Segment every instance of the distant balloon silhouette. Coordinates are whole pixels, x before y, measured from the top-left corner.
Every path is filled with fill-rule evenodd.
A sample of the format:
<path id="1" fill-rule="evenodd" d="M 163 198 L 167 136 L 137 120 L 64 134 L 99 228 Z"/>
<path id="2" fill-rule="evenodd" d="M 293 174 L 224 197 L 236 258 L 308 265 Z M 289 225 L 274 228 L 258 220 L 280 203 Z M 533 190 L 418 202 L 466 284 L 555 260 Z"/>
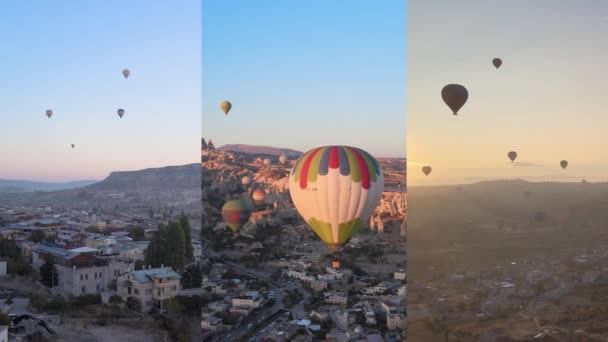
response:
<path id="1" fill-rule="evenodd" d="M 125 110 L 123 109 L 119 109 L 117 110 L 117 114 L 118 114 L 121 119 L 125 113 Z"/>
<path id="2" fill-rule="evenodd" d="M 46 113 L 47 117 L 50 118 L 51 118 L 52 114 L 53 116 L 53 111 L 51 110 L 47 110 Z"/>
<path id="3" fill-rule="evenodd" d="M 286 163 L 287 159 L 288 158 L 284 155 L 282 155 L 279 157 L 279 161 L 283 166 Z"/>
<path id="4" fill-rule="evenodd" d="M 427 176 L 431 173 L 432 169 L 430 166 L 424 166 L 422 169 L 423 173 Z"/>
<path id="5" fill-rule="evenodd" d="M 492 61 L 492 63 L 495 67 L 497 70 L 502 64 L 502 60 L 499 58 L 494 58 Z"/>
<path id="6" fill-rule="evenodd" d="M 243 185 L 247 185 L 251 183 L 251 177 L 247 176 L 244 176 L 242 179 L 242 183 Z"/>
<path id="7" fill-rule="evenodd" d="M 508 153 L 508 157 L 511 161 L 512 162 L 516 159 L 518 155 L 517 152 L 513 151 L 511 151 Z"/>
<path id="8" fill-rule="evenodd" d="M 563 159 L 560 163 L 560 165 L 563 169 L 567 169 L 566 168 L 568 165 L 568 161 L 564 160 Z"/>
<path id="9" fill-rule="evenodd" d="M 75 146 L 75 144 L 71 144 L 71 147 L 74 148 Z"/>
<path id="10" fill-rule="evenodd" d="M 271 164 L 271 160 L 269 159 L 264 159 L 263 162 L 264 165 L 269 165 Z"/>
<path id="11" fill-rule="evenodd" d="M 467 101 L 468 97 L 468 93 L 467 89 L 463 86 L 458 84 L 447 84 L 442 90 L 441 94 L 443 100 L 449 108 L 453 111 L 453 115 L 457 115 L 458 112 Z"/>
<path id="12" fill-rule="evenodd" d="M 130 74 L 130 70 L 128 69 L 124 69 L 122 72 L 123 75 L 126 80 L 128 78 Z"/>
<path id="13" fill-rule="evenodd" d="M 220 106 L 221 110 L 227 115 L 229 111 L 230 111 L 232 106 L 230 102 L 228 101 L 223 101 Z"/>

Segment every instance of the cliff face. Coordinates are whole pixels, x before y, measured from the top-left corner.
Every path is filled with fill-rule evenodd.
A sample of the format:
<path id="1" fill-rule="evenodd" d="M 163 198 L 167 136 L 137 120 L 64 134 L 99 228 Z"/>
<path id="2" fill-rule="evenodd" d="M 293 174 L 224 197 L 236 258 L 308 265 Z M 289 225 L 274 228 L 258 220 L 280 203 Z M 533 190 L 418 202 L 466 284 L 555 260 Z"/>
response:
<path id="1" fill-rule="evenodd" d="M 136 171 L 127 171 L 113 172 L 104 180 L 96 184 L 86 187 L 86 190 L 130 190 L 128 189 L 147 190 L 156 189 L 169 191 L 179 189 L 197 189 L 200 185 L 200 171 L 198 163 L 179 166 L 171 166 L 159 168 L 154 168 Z"/>
<path id="2" fill-rule="evenodd" d="M 285 155 L 288 158 L 292 159 L 297 158 L 303 154 L 302 152 L 284 148 L 280 148 L 265 146 L 259 146 L 236 144 L 227 144 L 229 145 L 224 145 L 218 148 L 218 150 L 234 152 L 246 153 L 253 154 L 261 154 L 275 156 Z"/>

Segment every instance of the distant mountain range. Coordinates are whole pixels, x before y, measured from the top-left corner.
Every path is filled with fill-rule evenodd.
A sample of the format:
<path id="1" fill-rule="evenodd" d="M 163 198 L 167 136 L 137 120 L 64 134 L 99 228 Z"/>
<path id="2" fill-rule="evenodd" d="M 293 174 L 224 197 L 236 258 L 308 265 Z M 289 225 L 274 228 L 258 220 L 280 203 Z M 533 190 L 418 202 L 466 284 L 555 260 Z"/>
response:
<path id="1" fill-rule="evenodd" d="M 12 180 L 0 179 L 0 192 L 5 193 L 18 193 L 40 191 L 53 191 L 74 189 L 91 185 L 100 181 L 96 180 L 85 180 L 65 182 L 41 182 L 22 180 Z"/>
<path id="2" fill-rule="evenodd" d="M 254 154 L 261 154 L 278 156 L 283 155 L 291 159 L 300 157 L 303 153 L 302 152 L 290 149 L 265 146 L 261 146 L 238 144 L 227 144 L 216 149 L 220 150 L 225 151 L 245 153 Z"/>

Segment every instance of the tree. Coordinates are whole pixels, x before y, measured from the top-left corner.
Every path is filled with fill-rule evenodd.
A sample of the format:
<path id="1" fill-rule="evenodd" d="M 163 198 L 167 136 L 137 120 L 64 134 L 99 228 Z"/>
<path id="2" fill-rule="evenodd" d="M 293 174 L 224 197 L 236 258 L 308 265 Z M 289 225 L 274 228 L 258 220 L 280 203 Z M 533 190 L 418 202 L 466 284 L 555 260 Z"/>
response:
<path id="1" fill-rule="evenodd" d="M 112 295 L 109 299 L 108 302 L 114 307 L 118 307 L 121 303 L 122 305 L 123 300 L 121 296 L 116 295 Z"/>
<path id="2" fill-rule="evenodd" d="M 40 266 L 40 277 L 41 277 L 40 281 L 47 287 L 51 288 L 57 285 L 59 277 L 59 274 L 56 268 L 52 262 L 50 258 L 46 259 L 44 264 Z"/>
<path id="3" fill-rule="evenodd" d="M 179 220 L 180 225 L 183 230 L 184 234 L 185 257 L 187 261 L 191 261 L 193 258 L 193 251 L 191 235 L 191 229 L 188 218 L 184 213 L 182 213 Z"/>
<path id="4" fill-rule="evenodd" d="M 140 260 L 136 260 L 134 266 L 134 270 L 140 270 L 144 269 L 145 263 L 144 265 L 144 261 Z"/>
<path id="5" fill-rule="evenodd" d="M 131 228 L 129 234 L 129 235 L 132 239 L 136 241 L 140 241 L 145 239 L 145 231 L 143 227 L 139 226 L 134 226 L 136 227 Z"/>
<path id="6" fill-rule="evenodd" d="M 34 230 L 31 234 L 29 240 L 35 243 L 39 243 L 41 242 L 45 239 L 45 235 L 43 231 L 41 230 Z"/>
<path id="7" fill-rule="evenodd" d="M 0 325 L 7 325 L 11 326 L 10 325 L 11 320 L 7 313 L 1 312 L 0 313 Z"/>

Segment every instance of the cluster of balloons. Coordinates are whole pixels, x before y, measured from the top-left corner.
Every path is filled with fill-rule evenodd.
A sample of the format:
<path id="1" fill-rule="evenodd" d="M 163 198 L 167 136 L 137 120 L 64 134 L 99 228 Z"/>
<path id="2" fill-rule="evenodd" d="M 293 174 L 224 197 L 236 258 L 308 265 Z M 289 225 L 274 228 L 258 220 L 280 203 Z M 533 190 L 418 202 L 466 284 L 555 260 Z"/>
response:
<path id="1" fill-rule="evenodd" d="M 463 86 L 459 84 L 448 84 L 442 89 L 441 94 L 442 98 L 445 103 L 452 111 L 454 115 L 458 115 L 458 111 L 464 106 L 468 99 L 468 90 Z M 493 66 L 497 69 L 501 67 L 502 63 L 502 59 L 498 58 L 494 58 L 492 61 Z M 517 152 L 511 150 L 508 154 L 508 158 L 513 162 L 517 157 Z M 422 169 L 423 173 L 427 176 L 431 173 L 432 169 L 430 166 L 423 166 Z M 559 165 L 565 170 L 568 165 L 568 161 L 562 160 Z"/>
<path id="2" fill-rule="evenodd" d="M 507 153 L 508 157 L 511 161 L 513 163 L 517 157 L 518 156 L 517 152 L 513 151 L 511 151 Z M 560 163 L 560 167 L 561 165 L 562 169 L 566 169 L 568 165 L 568 161 L 566 160 L 561 160 Z"/>
<path id="3" fill-rule="evenodd" d="M 130 70 L 128 69 L 123 69 L 122 72 L 122 74 L 126 80 L 128 78 L 130 74 Z M 54 114 L 53 110 L 49 109 L 47 109 L 45 113 L 48 119 L 49 118 L 50 119 L 53 115 Z M 117 112 L 118 115 L 121 119 L 124 115 L 126 110 L 122 109 L 118 109 Z M 75 146 L 75 144 L 71 144 L 71 145 L 72 150 Z"/>

